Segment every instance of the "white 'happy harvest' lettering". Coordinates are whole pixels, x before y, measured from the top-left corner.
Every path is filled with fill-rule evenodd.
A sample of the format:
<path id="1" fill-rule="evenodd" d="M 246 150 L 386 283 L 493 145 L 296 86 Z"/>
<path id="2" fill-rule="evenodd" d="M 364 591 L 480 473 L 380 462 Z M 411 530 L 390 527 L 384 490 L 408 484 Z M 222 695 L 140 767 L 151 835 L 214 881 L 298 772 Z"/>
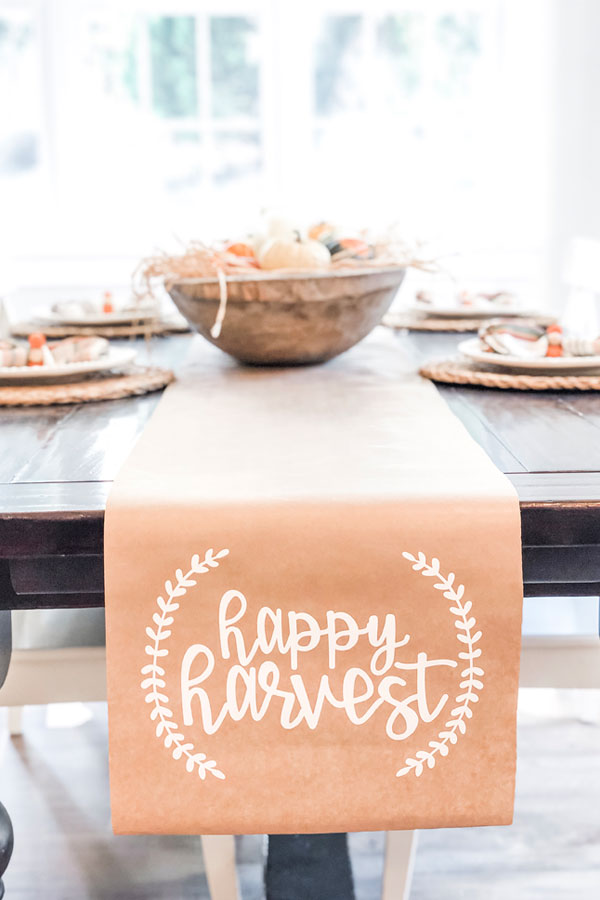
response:
<path id="1" fill-rule="evenodd" d="M 442 694 L 433 710 L 429 708 L 426 676 L 428 669 L 439 666 L 456 667 L 457 661 L 446 659 L 428 659 L 426 652 L 418 652 L 414 661 L 396 661 L 396 651 L 410 642 L 410 635 L 406 634 L 398 641 L 395 615 L 387 613 L 381 626 L 377 615 L 371 615 L 362 629 L 350 613 L 328 610 L 323 628 L 310 613 L 289 611 L 286 617 L 287 639 L 284 632 L 284 615 L 281 609 L 261 608 L 256 617 L 256 638 L 248 649 L 241 630 L 237 625 L 247 612 L 247 600 L 241 592 L 230 589 L 221 598 L 219 609 L 219 635 L 221 657 L 226 660 L 231 658 L 233 648 L 237 660 L 227 672 L 224 703 L 215 717 L 208 693 L 201 685 L 209 679 L 215 667 L 215 657 L 210 647 L 195 643 L 186 650 L 181 667 L 181 691 L 184 725 L 189 726 L 194 723 L 192 700 L 198 700 L 203 730 L 209 735 L 217 732 L 227 717 L 238 722 L 248 714 L 256 722 L 264 717 L 275 698 L 281 699 L 280 724 L 285 729 L 294 729 L 304 721 L 311 730 L 317 728 L 325 702 L 342 711 L 355 726 L 365 724 L 384 703 L 391 707 L 385 726 L 386 735 L 393 740 L 403 740 L 413 734 L 420 721 L 430 722 L 438 716 L 448 700 L 448 694 Z M 335 670 L 341 654 L 355 647 L 362 636 L 374 650 L 369 661 L 369 671 L 353 666 L 344 673 L 340 698 L 334 695 L 327 672 L 321 676 L 314 702 L 308 697 L 302 676 L 297 671 L 301 654 L 310 653 L 325 639 L 327 643 L 329 669 Z M 274 660 L 265 660 L 257 666 L 250 665 L 259 651 L 263 656 L 275 653 L 289 657 L 292 673 L 287 687 L 280 686 L 281 674 Z M 391 669 L 414 672 L 415 691 L 405 698 L 396 696 L 397 689 L 406 687 L 407 681 L 398 675 L 386 674 Z M 361 704 L 368 704 L 360 713 L 357 708 Z M 229 609 L 237 602 L 237 612 Z"/>

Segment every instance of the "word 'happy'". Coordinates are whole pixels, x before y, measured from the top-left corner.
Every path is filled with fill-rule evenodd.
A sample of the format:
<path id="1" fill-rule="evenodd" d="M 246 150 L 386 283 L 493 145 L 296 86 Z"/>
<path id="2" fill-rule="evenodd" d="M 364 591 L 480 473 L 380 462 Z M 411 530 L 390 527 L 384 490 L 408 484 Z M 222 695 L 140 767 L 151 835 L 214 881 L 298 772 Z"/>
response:
<path id="1" fill-rule="evenodd" d="M 317 727 L 325 704 L 343 711 L 353 725 L 363 725 L 382 707 L 390 707 L 385 727 L 386 736 L 394 741 L 404 740 L 414 733 L 420 721 L 430 722 L 438 716 L 448 700 L 448 694 L 442 694 L 431 709 L 428 694 L 427 672 L 434 667 L 456 667 L 458 662 L 448 659 L 429 659 L 426 652 L 419 651 L 413 660 L 397 660 L 397 651 L 409 643 L 411 635 L 398 636 L 395 615 L 386 614 L 381 624 L 378 616 L 372 614 L 362 628 L 350 613 L 327 610 L 324 627 L 307 612 L 288 612 L 263 606 L 257 613 L 255 627 L 256 637 L 249 647 L 239 625 L 247 612 L 247 600 L 241 592 L 229 589 L 221 598 L 218 614 L 220 654 L 223 660 L 235 659 L 226 676 L 225 701 L 218 711 L 214 710 L 208 692 L 204 687 L 214 671 L 215 655 L 207 645 L 193 644 L 185 651 L 181 668 L 181 691 L 184 725 L 193 725 L 195 709 L 199 709 L 203 729 L 208 735 L 217 732 L 227 717 L 237 722 L 248 715 L 255 721 L 262 720 L 270 708 L 278 703 L 280 723 L 285 730 L 294 729 L 305 721 L 310 730 Z M 302 657 L 314 650 L 324 641 L 326 645 L 329 671 L 336 670 L 347 652 L 355 647 L 362 638 L 371 650 L 367 669 L 351 665 L 344 674 L 340 694 L 335 696 L 327 671 L 320 676 L 315 697 L 309 697 L 301 674 L 297 671 Z M 289 685 L 281 686 L 281 670 L 273 659 L 264 660 L 257 665 L 250 665 L 259 652 L 262 656 L 275 655 L 289 658 Z M 406 695 L 407 680 L 396 671 L 411 673 L 412 692 Z"/>

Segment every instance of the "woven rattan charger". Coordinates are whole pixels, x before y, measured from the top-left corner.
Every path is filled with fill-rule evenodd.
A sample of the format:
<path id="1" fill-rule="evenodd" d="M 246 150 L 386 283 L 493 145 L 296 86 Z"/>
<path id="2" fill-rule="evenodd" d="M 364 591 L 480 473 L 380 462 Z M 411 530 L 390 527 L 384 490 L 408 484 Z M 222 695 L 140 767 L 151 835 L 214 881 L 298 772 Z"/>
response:
<path id="1" fill-rule="evenodd" d="M 175 378 L 172 371 L 156 367 L 131 366 L 126 371 L 119 373 L 100 374 L 74 382 L 59 384 L 20 384 L 0 385 L 0 407 L 33 406 L 42 406 L 85 403 L 136 396 L 160 390 L 169 384 Z"/>
<path id="2" fill-rule="evenodd" d="M 395 330 L 401 330 L 431 332 L 447 332 L 460 333 L 477 332 L 481 324 L 481 320 L 460 318 L 455 319 L 447 318 L 435 318 L 416 312 L 406 311 L 404 312 L 389 312 L 382 320 L 383 325 Z"/>
<path id="3" fill-rule="evenodd" d="M 470 385 L 480 387 L 526 391 L 600 391 L 600 373 L 580 374 L 531 374 L 502 371 L 480 364 L 472 363 L 463 358 L 430 362 L 420 368 L 420 374 L 436 382 L 459 385 Z"/>
<path id="4" fill-rule="evenodd" d="M 190 330 L 188 324 L 175 319 L 166 318 L 149 320 L 125 325 L 111 325 L 83 326 L 63 324 L 51 324 L 33 321 L 18 323 L 11 326 L 11 331 L 14 337 L 26 337 L 37 330 L 43 332 L 47 338 L 57 339 L 75 336 L 97 336 L 109 339 L 164 336 L 176 333 L 186 333 Z"/>
<path id="5" fill-rule="evenodd" d="M 382 320 L 382 324 L 392 329 L 414 331 L 444 333 L 468 333 L 477 332 L 489 319 L 476 318 L 472 319 L 460 318 L 435 317 L 414 311 L 389 312 Z M 548 325 L 556 321 L 554 317 L 541 315 L 533 317 L 538 325 Z M 493 318 L 510 318 L 510 314 L 498 312 Z"/>

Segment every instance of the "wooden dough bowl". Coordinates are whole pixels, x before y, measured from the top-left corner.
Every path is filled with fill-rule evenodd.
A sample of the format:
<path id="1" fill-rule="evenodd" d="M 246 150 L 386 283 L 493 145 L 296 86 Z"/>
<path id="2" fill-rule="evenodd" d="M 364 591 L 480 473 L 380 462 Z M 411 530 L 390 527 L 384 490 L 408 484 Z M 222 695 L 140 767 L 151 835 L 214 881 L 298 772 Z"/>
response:
<path id="1" fill-rule="evenodd" d="M 209 332 L 216 320 L 219 303 L 219 284 L 217 278 L 189 278 L 176 281 L 166 287 L 180 312 L 199 334 L 236 359 L 246 364 L 271 366 L 315 364 L 328 360 L 347 350 L 362 339 L 382 320 L 403 280 L 405 269 L 397 266 L 318 273 L 281 271 L 227 276 L 227 308 L 220 337 L 214 339 Z"/>

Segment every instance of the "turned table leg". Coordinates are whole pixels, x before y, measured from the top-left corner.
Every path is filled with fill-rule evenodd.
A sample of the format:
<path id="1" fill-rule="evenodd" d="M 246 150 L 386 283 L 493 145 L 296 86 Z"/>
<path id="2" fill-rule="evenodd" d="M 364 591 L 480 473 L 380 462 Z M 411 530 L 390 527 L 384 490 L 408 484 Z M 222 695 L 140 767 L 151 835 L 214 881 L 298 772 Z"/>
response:
<path id="1" fill-rule="evenodd" d="M 13 830 L 10 818 L 4 806 L 0 802 L 0 900 L 4 895 L 4 885 L 2 879 L 11 857 L 13 848 Z M 11 638 L 11 615 L 10 610 L 1 610 L 0 615 L 0 688 L 4 682 L 7 673 L 10 660 L 12 643 Z"/>
<path id="2" fill-rule="evenodd" d="M 354 900 L 354 889 L 346 833 L 331 834 L 289 835 L 270 835 L 265 878 L 267 900 L 343 900 Z"/>
<path id="3" fill-rule="evenodd" d="M 5 890 L 2 878 L 10 860 L 13 848 L 13 832 L 11 820 L 4 806 L 0 802 L 0 900 L 4 896 Z"/>

